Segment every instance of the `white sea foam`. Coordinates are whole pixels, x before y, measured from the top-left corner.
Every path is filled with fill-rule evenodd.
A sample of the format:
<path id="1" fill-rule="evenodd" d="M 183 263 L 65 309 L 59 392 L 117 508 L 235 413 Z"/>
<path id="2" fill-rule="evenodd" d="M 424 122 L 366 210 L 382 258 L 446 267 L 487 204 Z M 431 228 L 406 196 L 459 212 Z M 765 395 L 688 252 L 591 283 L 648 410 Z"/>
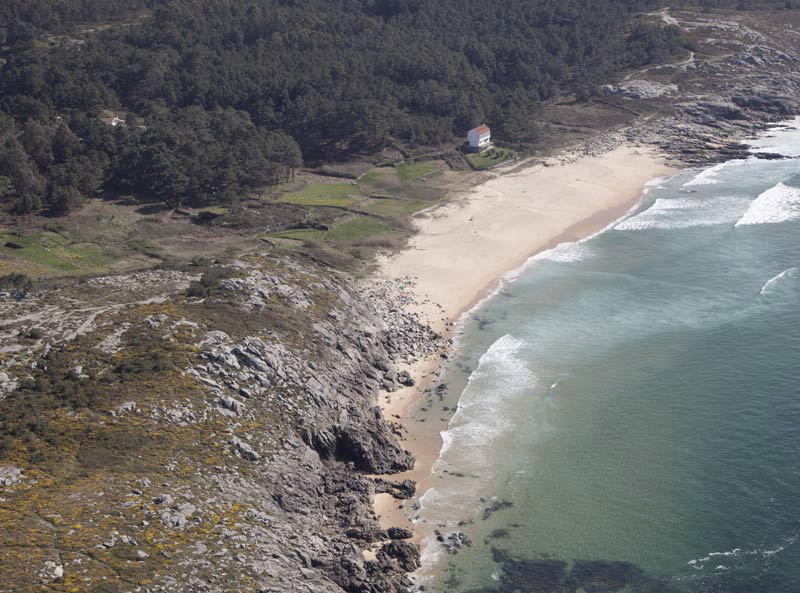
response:
<path id="1" fill-rule="evenodd" d="M 412 578 L 419 589 L 426 584 L 432 579 L 433 569 L 437 565 L 444 554 L 444 549 L 437 541 L 435 535 L 431 535 L 424 538 L 421 544 L 422 553 L 420 559 L 420 567 L 418 571 L 412 575 Z"/>
<path id="2" fill-rule="evenodd" d="M 526 342 L 507 334 L 496 341 L 480 358 L 476 368 L 469 377 L 447 430 L 442 432 L 442 449 L 432 471 L 437 474 L 450 465 L 457 467 L 464 476 L 455 481 L 446 480 L 427 490 L 418 500 L 420 521 L 454 526 L 460 515 L 453 516 L 453 508 L 465 510 L 475 505 L 497 466 L 493 444 L 498 439 L 512 432 L 515 425 L 515 413 L 521 396 L 535 384 L 535 376 L 527 367 L 520 356 Z M 423 540 L 421 566 L 416 577 L 418 584 L 424 584 L 444 553 L 442 546 L 432 536 Z"/>
<path id="3" fill-rule="evenodd" d="M 446 431 L 441 434 L 443 443 L 439 458 L 434 467 L 435 472 L 456 443 L 458 450 L 469 451 L 472 462 L 479 464 L 485 457 L 484 451 L 490 441 L 513 427 L 511 410 L 514 396 L 520 392 L 532 388 L 535 382 L 535 376 L 517 355 L 525 345 L 523 341 L 506 334 L 494 343 L 481 357 L 477 367 L 470 376 Z"/>
<path id="4" fill-rule="evenodd" d="M 562 243 L 551 249 L 534 256 L 534 259 L 563 263 L 571 263 L 584 261 L 593 257 L 594 253 L 591 249 L 582 243 Z"/>
<path id="5" fill-rule="evenodd" d="M 750 142 L 751 147 L 751 152 L 755 153 L 764 152 L 768 152 L 781 154 L 785 156 L 794 157 L 800 156 L 800 134 L 798 134 L 798 125 L 800 125 L 800 118 L 796 118 L 790 122 L 771 127 L 766 130 L 771 136 L 762 137 Z"/>
<path id="6" fill-rule="evenodd" d="M 737 221 L 735 226 L 776 223 L 800 219 L 800 188 L 786 185 L 782 182 L 762 193 L 754 200 L 741 218 Z"/>
<path id="7" fill-rule="evenodd" d="M 780 546 L 776 548 L 771 550 L 765 550 L 761 553 L 767 558 L 771 558 L 781 552 L 785 550 L 787 546 Z"/>
<path id="8" fill-rule="evenodd" d="M 622 221 L 613 228 L 617 230 L 627 231 L 636 230 L 665 229 L 674 229 L 723 224 L 729 224 L 740 218 L 747 207 L 748 201 L 742 198 L 724 196 L 712 198 L 687 198 L 657 199 L 648 209 Z"/>
<path id="9" fill-rule="evenodd" d="M 494 294 L 488 296 L 474 307 L 467 315 L 476 310 L 487 300 L 500 291 L 505 283 L 512 282 L 519 278 L 529 267 L 541 261 L 576 262 L 594 257 L 595 253 L 586 244 L 594 238 L 615 227 L 620 221 L 625 219 L 638 209 L 638 204 L 633 206 L 621 217 L 595 233 L 574 242 L 561 243 L 550 249 L 541 252 L 531 257 L 523 264 L 517 268 L 506 273 L 501 278 L 501 285 Z M 651 181 L 662 181 L 668 178 L 661 177 Z"/>
<path id="10" fill-rule="evenodd" d="M 649 194 L 651 190 L 656 189 L 662 189 L 666 183 L 670 178 L 666 176 L 660 176 L 662 177 L 657 177 L 649 181 L 644 185 L 643 194 L 645 195 Z"/>
<path id="11" fill-rule="evenodd" d="M 773 549 L 768 549 L 762 551 L 763 556 L 768 560 L 786 549 L 791 546 L 797 543 L 798 539 L 798 535 L 794 535 L 785 539 L 785 541 L 777 547 Z"/>
<path id="12" fill-rule="evenodd" d="M 719 184 L 724 181 L 719 177 L 725 170 L 736 167 L 757 163 L 758 159 L 752 157 L 747 159 L 735 159 L 723 162 L 706 169 L 702 170 L 691 179 L 682 185 L 682 188 L 690 188 L 700 186 Z"/>
<path id="13" fill-rule="evenodd" d="M 775 556 L 797 542 L 798 537 L 794 535 L 787 538 L 776 547 L 771 549 L 759 548 L 749 549 L 735 548 L 729 551 L 715 552 L 709 552 L 706 556 L 688 561 L 687 564 L 696 570 L 704 570 L 705 564 L 713 559 L 717 562 L 723 561 L 730 564 L 717 564 L 712 570 L 729 570 L 731 567 L 731 563 L 735 563 L 749 559 L 759 561 L 769 562 Z"/>
<path id="14" fill-rule="evenodd" d="M 762 287 L 759 293 L 762 296 L 770 294 L 774 291 L 778 282 L 785 278 L 793 278 L 797 277 L 800 268 L 792 267 L 781 272 L 768 280 Z"/>
<path id="15" fill-rule="evenodd" d="M 444 503 L 446 500 L 446 495 L 441 490 L 432 487 L 428 489 L 418 498 L 417 502 L 421 510 L 424 510 L 428 505 L 432 507 Z"/>
<path id="16" fill-rule="evenodd" d="M 649 181 L 645 183 L 645 187 L 651 188 L 652 187 L 660 187 L 670 179 L 670 176 L 661 176 L 654 178 Z"/>
<path id="17" fill-rule="evenodd" d="M 517 410 L 524 395 L 535 383 L 535 375 L 528 369 L 520 355 L 526 343 L 510 335 L 505 335 L 494 343 L 481 357 L 476 368 L 469 377 L 447 430 L 441 433 L 443 444 L 439 457 L 433 467 L 433 473 L 440 473 L 451 465 L 464 475 L 456 480 L 445 480 L 424 492 L 419 499 L 419 520 L 454 527 L 461 515 L 453 516 L 453 508 L 480 510 L 476 505 L 484 491 L 486 484 L 497 473 L 497 461 L 494 456 L 497 440 L 513 434 Z M 423 584 L 444 553 L 440 544 L 433 538 L 427 538 L 423 543 L 422 566 L 417 575 L 418 582 Z"/>
<path id="18" fill-rule="evenodd" d="M 737 556 L 742 552 L 741 548 L 735 548 L 731 551 L 719 552 L 710 552 L 708 555 L 709 558 L 718 557 L 726 557 Z"/>
<path id="19" fill-rule="evenodd" d="M 725 167 L 726 163 L 721 163 L 719 164 L 701 171 L 694 177 L 683 185 L 682 187 L 688 187 L 715 184 L 720 183 L 720 180 L 717 178 L 720 171 Z"/>

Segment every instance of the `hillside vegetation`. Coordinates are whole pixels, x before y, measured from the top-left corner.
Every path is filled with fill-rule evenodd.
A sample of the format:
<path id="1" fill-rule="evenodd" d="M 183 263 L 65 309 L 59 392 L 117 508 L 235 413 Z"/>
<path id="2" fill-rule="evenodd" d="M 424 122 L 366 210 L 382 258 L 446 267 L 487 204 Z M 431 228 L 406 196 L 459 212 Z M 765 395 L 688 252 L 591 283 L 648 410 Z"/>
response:
<path id="1" fill-rule="evenodd" d="M 233 3 L 220 0 L 179 0 L 126 2 L 74 0 L 22 2 L 14 0 L 0 8 L 0 40 L 6 39 L 0 72 L 0 195 L 5 206 L 20 214 L 45 208 L 55 213 L 67 212 L 86 196 L 114 188 L 161 199 L 171 206 L 229 203 L 250 190 L 287 178 L 303 161 L 340 160 L 353 153 L 371 154 L 394 142 L 414 146 L 451 142 L 474 124 L 487 120 L 507 142 L 532 142 L 537 138 L 533 117 L 541 103 L 568 92 L 583 96 L 618 72 L 680 54 L 685 43 L 678 28 L 638 18 L 638 11 L 654 7 L 647 0 L 512 0 L 496 3 L 437 0 L 247 0 Z M 100 120 L 116 116 L 126 123 L 113 127 Z"/>

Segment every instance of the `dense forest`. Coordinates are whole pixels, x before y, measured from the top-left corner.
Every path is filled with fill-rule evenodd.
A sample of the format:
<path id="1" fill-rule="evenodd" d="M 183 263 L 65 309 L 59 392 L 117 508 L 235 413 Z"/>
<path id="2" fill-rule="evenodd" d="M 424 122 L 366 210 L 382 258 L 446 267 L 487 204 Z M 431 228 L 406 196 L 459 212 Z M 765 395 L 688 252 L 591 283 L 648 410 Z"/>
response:
<path id="1" fill-rule="evenodd" d="M 119 189 L 158 197 L 172 205 L 230 202 L 243 193 L 285 177 L 305 160 L 336 160 L 353 153 L 374 153 L 393 141 L 419 147 L 451 141 L 473 125 L 487 120 L 507 142 L 535 141 L 532 116 L 543 101 L 571 92 L 582 98 L 623 70 L 671 58 L 683 51 L 684 42 L 679 29 L 637 19 L 637 11 L 659 7 L 647 0 L 309 0 L 6 0 L 0 9 L 0 198 L 5 206 L 21 214 L 45 208 L 55 213 L 68 211 L 84 197 L 105 190 Z M 125 123 L 108 125 L 114 115 Z"/>

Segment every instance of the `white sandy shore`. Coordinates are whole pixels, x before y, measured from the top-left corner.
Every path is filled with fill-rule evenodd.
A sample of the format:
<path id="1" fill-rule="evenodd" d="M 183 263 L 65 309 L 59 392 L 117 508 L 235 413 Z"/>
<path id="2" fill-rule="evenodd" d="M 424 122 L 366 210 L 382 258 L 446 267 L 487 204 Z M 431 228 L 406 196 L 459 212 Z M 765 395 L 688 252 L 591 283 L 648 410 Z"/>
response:
<path id="1" fill-rule="evenodd" d="M 409 248 L 381 260 L 377 276 L 398 279 L 408 277 L 415 278 L 416 310 L 424 315 L 437 331 L 445 333 L 459 317 L 493 289 L 504 274 L 519 267 L 532 256 L 561 242 L 574 241 L 598 232 L 623 215 L 641 199 L 645 184 L 652 179 L 674 172 L 652 152 L 641 148 L 624 146 L 600 156 L 580 158 L 568 164 L 541 165 L 506 174 L 499 173 L 456 199 L 417 216 L 418 234 L 411 240 Z M 405 444 L 417 457 L 415 469 L 401 476 L 424 482 L 441 445 L 438 430 L 432 424 L 406 424 L 408 435 Z M 417 387 L 381 397 L 385 416 L 395 421 L 404 417 L 438 370 L 439 360 L 425 360 L 413 365 L 410 371 L 417 381 Z M 374 504 L 384 527 L 403 524 L 405 516 L 397 510 L 398 504 L 389 495 L 378 495 Z"/>
<path id="2" fill-rule="evenodd" d="M 598 157 L 584 157 L 570 164 L 532 167 L 517 173 L 499 174 L 456 199 L 426 213 L 416 219 L 419 232 L 411 241 L 410 247 L 381 261 L 380 274 L 393 278 L 406 277 L 416 278 L 418 296 L 442 307 L 426 306 L 426 312 L 441 331 L 442 318 L 453 320 L 473 304 L 505 273 L 518 267 L 533 255 L 560 242 L 574 240 L 600 229 L 623 214 L 641 195 L 643 186 L 651 179 L 671 172 L 653 153 L 639 148 L 624 146 Z"/>

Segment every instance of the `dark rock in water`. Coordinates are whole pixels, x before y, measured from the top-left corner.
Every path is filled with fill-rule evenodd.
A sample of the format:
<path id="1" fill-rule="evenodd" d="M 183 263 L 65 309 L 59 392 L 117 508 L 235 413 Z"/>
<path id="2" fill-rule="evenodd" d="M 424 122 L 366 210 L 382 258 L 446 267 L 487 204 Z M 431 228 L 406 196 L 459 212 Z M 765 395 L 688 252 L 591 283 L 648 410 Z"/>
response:
<path id="1" fill-rule="evenodd" d="M 398 527 L 390 527 L 387 531 L 387 535 L 390 539 L 395 540 L 399 540 L 408 539 L 413 537 L 413 533 L 410 529 Z"/>
<path id="2" fill-rule="evenodd" d="M 494 593 L 588 593 L 619 593 L 623 591 L 637 593 L 676 593 L 675 588 L 668 583 L 648 577 L 642 570 L 632 563 L 619 561 L 575 561 L 571 570 L 568 570 L 568 562 L 547 558 L 529 559 L 517 557 L 502 549 L 491 548 L 493 561 L 501 565 L 502 571 L 499 586 Z M 469 593 L 488 593 L 491 589 L 475 590 Z"/>
<path id="3" fill-rule="evenodd" d="M 588 593 L 612 593 L 632 584 L 646 580 L 644 573 L 636 566 L 627 562 L 601 561 L 579 561 L 574 564 L 571 575 L 578 586 Z"/>
<path id="4" fill-rule="evenodd" d="M 506 538 L 510 536 L 510 532 L 507 529 L 501 528 L 497 529 L 494 529 L 484 538 L 484 542 L 487 546 L 491 540 L 496 539 Z"/>
<path id="5" fill-rule="evenodd" d="M 484 509 L 483 518 L 485 520 L 489 518 L 492 514 L 500 510 L 512 507 L 513 503 L 509 501 L 502 500 L 500 501 L 495 501 L 489 506 Z"/>
<path id="6" fill-rule="evenodd" d="M 490 319 L 486 319 L 478 317 L 476 317 L 475 320 L 480 331 L 484 330 L 495 323 L 495 321 Z"/>
<path id="7" fill-rule="evenodd" d="M 577 586 L 567 571 L 567 563 L 559 560 L 543 559 L 516 559 L 504 551 L 493 547 L 492 554 L 495 561 L 501 563 L 503 573 L 500 580 L 500 591 L 509 593 L 518 591 L 528 593 L 573 593 L 577 592 Z"/>
<path id="8" fill-rule="evenodd" d="M 446 536 L 437 530 L 435 532 L 436 538 L 443 546 L 449 554 L 455 554 L 463 547 L 470 547 L 472 543 L 470 538 L 462 532 L 455 532 L 451 533 Z"/>
<path id="9" fill-rule="evenodd" d="M 758 152 L 752 154 L 756 158 L 766 160 L 781 160 L 791 158 L 787 156 L 779 153 L 762 152 Z"/>

